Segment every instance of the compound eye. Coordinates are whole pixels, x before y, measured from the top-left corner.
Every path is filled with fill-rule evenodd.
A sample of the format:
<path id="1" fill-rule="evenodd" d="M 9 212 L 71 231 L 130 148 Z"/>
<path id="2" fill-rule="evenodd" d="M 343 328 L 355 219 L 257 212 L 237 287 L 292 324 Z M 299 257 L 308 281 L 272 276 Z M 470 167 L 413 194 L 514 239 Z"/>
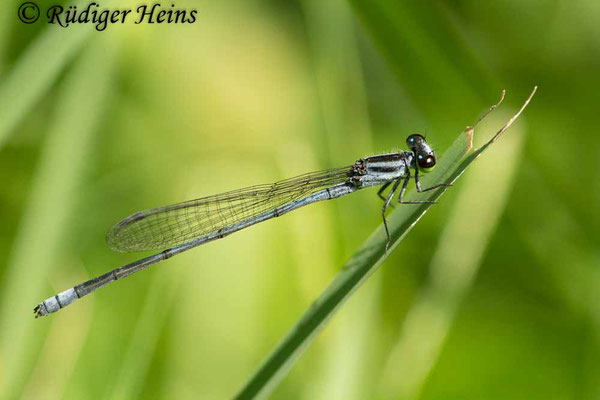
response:
<path id="1" fill-rule="evenodd" d="M 413 148 L 424 141 L 424 137 L 422 135 L 418 134 L 411 134 L 406 140 L 406 142 L 409 148 Z"/>
<path id="2" fill-rule="evenodd" d="M 417 158 L 417 163 L 420 169 L 424 170 L 425 171 L 430 170 L 435 166 L 436 162 L 435 156 L 431 155 L 418 155 Z"/>

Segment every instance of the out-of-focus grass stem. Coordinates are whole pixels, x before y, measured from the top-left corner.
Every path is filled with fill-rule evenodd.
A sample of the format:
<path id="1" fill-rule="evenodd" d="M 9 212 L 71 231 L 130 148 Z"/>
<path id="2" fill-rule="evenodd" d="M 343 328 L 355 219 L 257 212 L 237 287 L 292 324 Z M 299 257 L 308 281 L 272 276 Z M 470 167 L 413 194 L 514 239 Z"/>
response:
<path id="1" fill-rule="evenodd" d="M 58 268 L 59 253 L 64 244 L 63 239 L 71 221 L 71 213 L 76 205 L 72 200 L 80 197 L 75 195 L 79 188 L 91 148 L 107 97 L 107 89 L 110 85 L 113 53 L 95 44 L 83 57 L 64 84 L 56 108 L 54 121 L 51 123 L 29 196 L 11 255 L 7 264 L 0 303 L 0 346 L 4 384 L 0 385 L 0 398 L 11 399 L 22 389 L 28 364 L 36 350 L 36 335 L 43 334 L 43 323 L 34 328 L 30 300 L 40 295 L 51 270 Z M 53 323 L 49 319 L 46 324 Z"/>
<path id="2" fill-rule="evenodd" d="M 15 128 L 52 86 L 57 78 L 93 29 L 91 26 L 78 25 L 65 29 L 49 29 L 41 34 L 24 52 L 19 60 L 2 81 L 0 88 L 0 147 L 2 147 L 15 130 Z"/>

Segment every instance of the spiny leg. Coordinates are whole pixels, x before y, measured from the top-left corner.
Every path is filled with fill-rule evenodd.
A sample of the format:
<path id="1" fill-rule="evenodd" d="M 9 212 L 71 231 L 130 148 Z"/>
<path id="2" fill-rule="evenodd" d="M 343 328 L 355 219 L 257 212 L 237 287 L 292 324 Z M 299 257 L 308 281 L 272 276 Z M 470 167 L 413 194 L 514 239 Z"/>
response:
<path id="1" fill-rule="evenodd" d="M 392 188 L 386 199 L 382 209 L 382 216 L 385 229 L 387 237 L 387 241 L 385 249 L 386 253 L 388 249 L 391 242 L 391 238 L 385 215 L 385 213 L 393 197 L 396 192 L 399 185 L 402 179 L 399 179 L 394 182 L 394 184 Z M 385 186 L 389 185 L 392 182 L 388 182 Z"/>
<path id="2" fill-rule="evenodd" d="M 408 171 L 403 183 L 400 193 L 398 197 L 398 203 L 401 204 L 434 204 L 437 202 L 433 201 L 426 201 L 428 200 L 420 201 L 404 201 L 403 198 L 409 181 L 411 177 L 410 174 L 410 170 L 406 170 Z M 415 175 L 415 179 L 416 177 L 418 175 Z"/>
<path id="3" fill-rule="evenodd" d="M 400 204 L 404 203 L 403 198 L 407 188 L 409 180 L 410 180 L 410 172 L 408 172 L 408 174 L 404 179 L 403 184 L 398 197 L 398 201 Z"/>
<path id="4" fill-rule="evenodd" d="M 418 164 L 417 166 L 415 162 L 416 169 L 415 170 L 415 183 L 417 191 L 417 192 L 421 192 L 422 191 L 421 189 L 419 175 L 419 171 Z"/>
<path id="5" fill-rule="evenodd" d="M 448 187 L 453 185 L 451 184 L 443 183 L 437 184 L 425 189 L 421 189 L 419 175 L 419 171 L 418 166 L 415 172 L 415 183 L 417 191 L 418 192 L 424 192 L 432 190 L 441 187 Z"/>
<path id="6" fill-rule="evenodd" d="M 378 190 L 377 194 L 379 198 L 380 197 L 382 201 L 386 202 L 386 199 L 382 194 L 385 189 L 391 184 L 391 182 L 387 182 Z"/>

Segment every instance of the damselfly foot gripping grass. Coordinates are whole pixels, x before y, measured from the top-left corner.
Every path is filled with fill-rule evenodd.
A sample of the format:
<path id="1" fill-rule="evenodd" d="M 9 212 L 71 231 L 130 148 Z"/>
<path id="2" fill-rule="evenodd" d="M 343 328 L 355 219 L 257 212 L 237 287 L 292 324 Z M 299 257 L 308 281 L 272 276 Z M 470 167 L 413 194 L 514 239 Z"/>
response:
<path id="1" fill-rule="evenodd" d="M 80 298 L 108 284 L 194 247 L 221 238 L 247 227 L 283 214 L 312 203 L 337 198 L 366 187 L 382 185 L 377 194 L 384 200 L 382 214 L 389 245 L 390 239 L 385 213 L 398 192 L 397 202 L 401 204 L 430 203 L 430 201 L 404 201 L 404 195 L 410 179 L 414 179 L 417 191 L 422 192 L 450 185 L 443 182 L 422 190 L 418 174 L 431 171 L 437 162 L 435 154 L 422 135 L 412 134 L 405 140 L 410 150 L 358 159 L 352 166 L 310 173 L 271 184 L 259 185 L 163 207 L 137 212 L 117 223 L 107 235 L 107 242 L 110 248 L 119 251 L 164 250 L 159 253 L 115 269 L 47 299 L 34 308 L 36 318 L 58 311 Z M 390 192 L 384 197 L 382 192 L 392 184 Z"/>

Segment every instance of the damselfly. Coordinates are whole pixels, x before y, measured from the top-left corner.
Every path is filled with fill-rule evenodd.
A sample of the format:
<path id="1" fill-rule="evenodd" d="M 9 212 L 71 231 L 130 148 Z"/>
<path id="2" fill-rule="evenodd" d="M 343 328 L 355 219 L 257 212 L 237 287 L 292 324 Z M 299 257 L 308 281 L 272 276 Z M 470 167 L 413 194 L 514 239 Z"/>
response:
<path id="1" fill-rule="evenodd" d="M 412 134 L 406 140 L 409 151 L 372 156 L 360 159 L 350 166 L 306 174 L 271 184 L 259 185 L 163 207 L 155 208 L 135 213 L 114 225 L 106 237 L 110 248 L 119 251 L 164 250 L 159 253 L 115 269 L 47 299 L 34 308 L 36 318 L 58 311 L 80 298 L 110 283 L 199 245 L 222 238 L 232 233 L 315 202 L 337 198 L 364 188 L 381 185 L 378 194 L 383 200 L 382 216 L 389 243 L 390 239 L 385 213 L 397 192 L 397 201 L 402 204 L 427 203 L 431 201 L 404 201 L 404 195 L 413 172 L 417 191 L 422 192 L 449 185 L 443 182 L 422 190 L 419 179 L 419 173 L 430 172 L 435 166 L 437 157 L 422 135 Z M 392 184 L 390 192 L 384 197 L 383 192 Z"/>

